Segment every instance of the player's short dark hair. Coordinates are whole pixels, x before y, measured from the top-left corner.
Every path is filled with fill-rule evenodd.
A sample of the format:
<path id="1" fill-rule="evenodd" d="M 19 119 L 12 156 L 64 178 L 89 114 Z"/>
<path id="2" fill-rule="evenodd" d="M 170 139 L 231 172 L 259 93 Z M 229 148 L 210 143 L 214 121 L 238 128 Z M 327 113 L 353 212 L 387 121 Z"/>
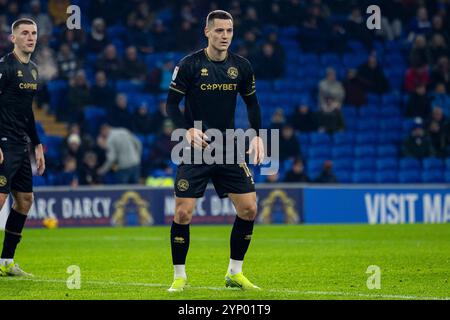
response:
<path id="1" fill-rule="evenodd" d="M 11 32 L 14 32 L 19 26 L 23 24 L 30 25 L 38 25 L 32 19 L 26 18 L 22 18 L 15 20 L 12 24 L 11 28 Z"/>
<path id="2" fill-rule="evenodd" d="M 206 25 L 208 25 L 213 22 L 214 18 L 215 19 L 232 20 L 233 22 L 233 18 L 231 14 L 226 11 L 222 10 L 213 10 L 215 11 L 211 11 L 207 16 L 206 21 Z"/>

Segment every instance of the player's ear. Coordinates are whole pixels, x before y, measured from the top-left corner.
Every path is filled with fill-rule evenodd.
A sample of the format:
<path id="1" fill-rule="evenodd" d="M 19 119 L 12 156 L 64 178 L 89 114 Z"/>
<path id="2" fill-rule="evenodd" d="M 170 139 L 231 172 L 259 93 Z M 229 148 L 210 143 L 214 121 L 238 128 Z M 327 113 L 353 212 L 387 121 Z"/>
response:
<path id="1" fill-rule="evenodd" d="M 209 38 L 209 30 L 207 26 L 204 28 L 204 31 L 205 37 Z"/>
<path id="2" fill-rule="evenodd" d="M 11 33 L 8 38 L 9 38 L 10 41 L 15 44 L 16 37 L 15 36 L 13 33 Z"/>

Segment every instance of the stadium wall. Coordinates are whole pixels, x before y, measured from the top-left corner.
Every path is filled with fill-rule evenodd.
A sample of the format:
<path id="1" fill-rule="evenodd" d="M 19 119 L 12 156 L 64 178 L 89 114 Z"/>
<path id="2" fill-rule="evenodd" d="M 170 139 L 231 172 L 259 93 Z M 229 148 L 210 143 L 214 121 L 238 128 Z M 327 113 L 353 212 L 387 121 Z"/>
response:
<path id="1" fill-rule="evenodd" d="M 350 223 L 383 224 L 418 223 L 450 223 L 450 185 L 444 185 L 320 185 L 306 184 L 260 184 L 258 188 L 258 223 L 296 223 L 319 224 Z M 35 188 L 35 202 L 29 214 L 26 227 L 42 227 L 45 219 L 56 218 L 60 227 L 162 225 L 171 223 L 175 207 L 173 188 L 152 188 L 136 186 L 109 186 L 94 188 Z M 235 213 L 232 203 L 228 198 L 220 199 L 212 188 L 206 191 L 205 198 L 199 199 L 193 218 L 193 224 L 221 224 L 233 222 Z M 2 211 L 0 217 L 0 228 L 3 228 L 7 215 L 9 204 Z"/>

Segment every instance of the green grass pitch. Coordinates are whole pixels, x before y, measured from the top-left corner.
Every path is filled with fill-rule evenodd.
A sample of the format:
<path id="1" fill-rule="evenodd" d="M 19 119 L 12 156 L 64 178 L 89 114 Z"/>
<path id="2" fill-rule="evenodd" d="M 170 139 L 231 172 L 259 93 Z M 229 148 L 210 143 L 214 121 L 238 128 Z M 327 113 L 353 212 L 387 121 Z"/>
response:
<path id="1" fill-rule="evenodd" d="M 244 272 L 248 278 L 264 290 L 257 293 L 224 288 L 224 278 L 229 258 L 229 237 L 231 226 L 191 226 L 191 244 L 187 262 L 188 279 L 190 286 L 183 293 L 167 293 L 172 277 L 172 272 L 169 237 L 169 227 L 89 228 L 60 229 L 48 230 L 26 229 L 15 258 L 23 269 L 34 274 L 34 278 L 29 279 L 0 277 L 0 299 L 218 299 L 258 299 L 433 299 L 450 299 L 450 224 L 434 225 L 415 224 L 411 225 L 256 225 L 244 266 Z M 381 271 L 381 288 L 368 290 L 366 269 L 371 265 L 379 266 Z M 69 290 L 66 284 L 68 277 L 67 268 L 72 265 L 79 266 L 81 273 L 81 289 Z"/>

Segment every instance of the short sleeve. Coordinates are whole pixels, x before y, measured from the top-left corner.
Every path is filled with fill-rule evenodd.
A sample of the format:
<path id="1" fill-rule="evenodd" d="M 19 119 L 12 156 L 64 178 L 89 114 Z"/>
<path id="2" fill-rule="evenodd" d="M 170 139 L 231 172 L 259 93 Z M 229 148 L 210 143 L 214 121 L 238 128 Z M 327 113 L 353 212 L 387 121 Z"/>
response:
<path id="1" fill-rule="evenodd" d="M 186 94 L 186 93 L 189 88 L 189 83 L 193 83 L 190 80 L 190 69 L 188 64 L 186 60 L 182 60 L 175 68 L 173 72 L 171 82 L 169 88 L 173 90 L 182 94 Z"/>
<path id="2" fill-rule="evenodd" d="M 255 93 L 256 91 L 255 77 L 251 64 L 247 61 L 246 61 L 243 67 L 243 74 L 240 87 L 240 91 L 241 96 L 249 96 Z"/>

